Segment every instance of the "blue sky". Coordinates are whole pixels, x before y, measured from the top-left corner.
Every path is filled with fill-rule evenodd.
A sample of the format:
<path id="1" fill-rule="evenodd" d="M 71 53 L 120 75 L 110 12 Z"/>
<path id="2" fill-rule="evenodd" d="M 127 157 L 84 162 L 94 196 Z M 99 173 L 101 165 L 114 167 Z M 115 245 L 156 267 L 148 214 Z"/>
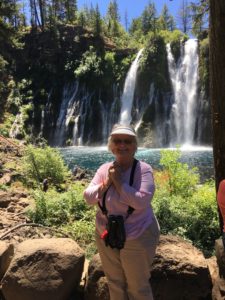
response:
<path id="1" fill-rule="evenodd" d="M 140 16 L 144 9 L 148 4 L 150 0 L 117 0 L 118 5 L 119 7 L 119 11 L 121 19 L 121 23 L 124 24 L 124 21 L 125 11 L 127 11 L 127 16 L 130 23 L 132 19 Z M 178 12 L 181 7 L 183 0 L 157 0 L 153 1 L 150 1 L 155 3 L 156 11 L 157 9 L 157 14 L 160 14 L 164 4 L 166 4 L 170 12 L 174 17 L 176 22 L 178 17 Z M 95 7 L 97 3 L 98 4 L 102 17 L 106 14 L 108 6 L 110 2 L 110 0 L 77 0 L 78 8 L 79 9 L 83 8 L 86 4 L 89 8 L 92 2 L 93 7 Z M 192 2 L 196 2 L 194 1 L 192 0 Z"/>

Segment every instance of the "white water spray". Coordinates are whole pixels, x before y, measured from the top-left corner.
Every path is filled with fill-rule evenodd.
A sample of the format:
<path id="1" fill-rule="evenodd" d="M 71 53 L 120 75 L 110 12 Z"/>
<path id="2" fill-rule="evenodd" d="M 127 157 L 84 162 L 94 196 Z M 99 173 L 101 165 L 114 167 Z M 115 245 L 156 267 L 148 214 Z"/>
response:
<path id="1" fill-rule="evenodd" d="M 130 124 L 131 122 L 131 112 L 135 87 L 136 77 L 138 66 L 139 59 L 142 53 L 143 49 L 140 49 L 138 53 L 130 68 L 126 77 L 122 98 L 121 102 L 122 102 L 121 112 L 120 114 L 119 123 L 124 124 Z"/>
<path id="2" fill-rule="evenodd" d="M 171 52 L 170 45 L 167 45 L 167 52 L 170 76 L 173 88 L 174 94 L 174 103 L 173 105 L 171 119 L 174 124 L 171 128 L 172 143 L 175 144 L 185 144 L 189 145 L 193 144 L 196 122 L 196 116 L 197 98 L 196 100 L 197 93 L 198 71 L 198 44 L 197 40 L 193 39 L 189 39 L 185 44 L 183 52 L 180 59 L 177 64 L 175 62 Z"/>

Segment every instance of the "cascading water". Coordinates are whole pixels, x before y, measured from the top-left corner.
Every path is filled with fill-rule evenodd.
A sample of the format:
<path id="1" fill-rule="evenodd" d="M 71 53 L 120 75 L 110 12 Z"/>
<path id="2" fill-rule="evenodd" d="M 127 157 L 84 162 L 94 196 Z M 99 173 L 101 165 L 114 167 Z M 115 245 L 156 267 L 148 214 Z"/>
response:
<path id="1" fill-rule="evenodd" d="M 197 91 L 198 75 L 198 41 L 195 39 L 190 39 L 185 43 L 183 51 L 179 60 L 176 65 L 169 43 L 167 46 L 167 55 L 169 68 L 169 72 L 172 84 L 174 95 L 174 103 L 172 108 L 170 120 L 171 120 L 171 145 L 181 144 L 192 145 L 194 141 L 195 128 L 196 124 Z"/>
<path id="2" fill-rule="evenodd" d="M 132 119 L 131 114 L 131 112 L 133 101 L 134 92 L 135 88 L 136 76 L 138 67 L 139 59 L 142 53 L 143 49 L 140 49 L 138 53 L 129 70 L 125 81 L 123 92 L 121 103 L 122 103 L 121 112 L 120 114 L 119 123 L 124 124 L 130 124 Z"/>
<path id="3" fill-rule="evenodd" d="M 80 100 L 76 99 L 76 102 L 74 99 L 74 105 L 72 106 L 76 107 L 76 112 L 74 109 L 74 114 L 75 120 L 73 130 L 73 137 L 72 141 L 73 145 L 77 145 L 79 146 L 83 145 L 83 141 L 84 131 L 85 124 L 88 113 L 88 107 L 90 106 L 90 102 L 92 95 L 93 94 L 89 94 L 86 90 L 83 90 L 81 99 Z"/>
<path id="4" fill-rule="evenodd" d="M 51 143 L 55 146 L 64 146 L 65 144 L 76 145 L 96 145 L 105 144 L 109 133 L 114 123 L 130 124 L 132 122 L 137 130 L 140 129 L 140 134 L 149 125 L 150 127 L 152 142 L 155 147 L 174 146 L 178 144 L 182 145 L 186 144 L 201 143 L 202 133 L 201 127 L 207 110 L 204 106 L 199 104 L 199 96 L 197 100 L 198 65 L 197 44 L 197 40 L 189 40 L 183 45 L 181 45 L 181 54 L 180 59 L 176 62 L 171 52 L 170 45 L 167 45 L 167 56 L 169 73 L 173 91 L 170 89 L 166 92 L 160 90 L 152 79 L 153 78 L 149 78 L 149 88 L 145 86 L 144 93 L 138 77 L 136 83 L 137 72 L 140 59 L 143 49 L 139 51 L 128 72 L 125 81 L 123 93 L 120 99 L 121 92 L 118 85 L 113 85 L 110 90 L 106 92 L 100 89 L 90 89 L 87 84 L 76 81 L 65 85 L 63 89 L 61 105 L 56 124 L 54 118 L 50 118 L 52 111 L 50 104 L 46 105 L 45 110 L 42 116 L 43 121 L 40 130 L 46 132 L 46 123 L 50 124 Z M 167 72 L 164 76 L 169 84 Z"/>
<path id="5" fill-rule="evenodd" d="M 146 107 L 150 106 L 152 104 L 155 90 L 154 83 L 151 83 L 149 91 L 149 103 L 148 101 L 147 105 L 142 106 L 141 104 L 141 106 L 138 110 L 138 114 L 137 121 L 135 125 L 135 130 L 137 131 L 141 124 L 144 113 L 146 109 Z M 141 100 L 140 103 L 142 104 Z"/>
<path id="6" fill-rule="evenodd" d="M 54 144 L 58 146 L 62 146 L 64 143 L 66 129 L 75 109 L 74 102 L 76 95 L 78 90 L 79 84 L 78 82 L 74 82 L 73 84 L 69 84 L 63 88 L 63 100 L 61 105 L 60 110 L 59 116 L 56 123 L 56 128 L 54 136 Z"/>
<path id="7" fill-rule="evenodd" d="M 115 124 L 117 122 L 118 118 L 118 114 L 116 115 L 115 113 L 118 100 L 115 97 L 114 100 L 110 107 L 107 106 L 102 103 L 102 101 L 100 101 L 100 105 L 102 114 L 102 132 L 103 144 L 106 144 L 109 133 L 111 131 L 113 124 Z"/>

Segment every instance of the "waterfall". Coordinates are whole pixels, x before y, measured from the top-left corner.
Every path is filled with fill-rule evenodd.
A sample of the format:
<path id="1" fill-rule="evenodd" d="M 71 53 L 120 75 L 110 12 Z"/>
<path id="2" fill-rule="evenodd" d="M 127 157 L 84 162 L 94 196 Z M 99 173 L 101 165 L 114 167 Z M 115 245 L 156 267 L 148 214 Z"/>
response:
<path id="1" fill-rule="evenodd" d="M 143 116 L 146 109 L 146 108 L 152 104 L 155 90 L 154 84 L 153 81 L 150 85 L 149 94 L 149 100 L 147 104 L 147 105 L 142 106 L 142 104 L 141 106 L 138 111 L 138 115 L 136 124 L 135 125 L 135 131 L 139 131 L 138 130 L 142 122 Z M 140 103 L 141 105 L 142 103 L 142 102 L 141 100 Z"/>
<path id="2" fill-rule="evenodd" d="M 171 52 L 170 45 L 167 45 L 167 56 L 168 60 L 169 72 L 172 84 L 174 95 L 174 103 L 172 109 L 170 120 L 171 120 L 171 140 L 172 144 L 186 144 L 191 145 L 194 141 L 195 128 L 196 124 L 197 94 L 198 70 L 198 41 L 195 39 L 189 39 L 185 44 L 183 49 L 179 60 L 176 64 Z"/>
<path id="3" fill-rule="evenodd" d="M 63 90 L 63 97 L 60 109 L 60 111 L 56 124 L 56 129 L 54 135 L 54 144 L 58 146 L 62 146 L 64 144 L 65 140 L 65 133 L 69 123 L 74 113 L 75 107 L 76 109 L 75 103 L 76 95 L 78 90 L 79 84 L 78 82 L 74 82 L 74 83 L 66 85 Z"/>
<path id="4" fill-rule="evenodd" d="M 115 97 L 114 100 L 110 108 L 108 105 L 104 105 L 100 99 L 100 103 L 102 119 L 102 135 L 103 141 L 102 139 L 103 144 L 107 143 L 107 140 L 109 133 L 111 130 L 113 126 L 117 121 L 118 117 L 118 115 L 116 116 L 115 112 L 117 103 L 117 99 Z"/>
<path id="5" fill-rule="evenodd" d="M 21 131 L 24 125 L 24 123 L 23 116 L 21 112 L 19 112 L 16 116 L 16 117 L 10 130 L 9 135 L 10 138 L 17 138 L 21 135 Z"/>
<path id="6" fill-rule="evenodd" d="M 82 95 L 80 100 L 75 103 L 74 104 L 74 108 L 76 107 L 76 111 L 74 110 L 74 118 L 73 137 L 72 139 L 73 145 L 83 146 L 84 129 L 86 120 L 88 113 L 88 109 L 90 106 L 90 102 L 93 95 L 93 93 L 89 94 L 86 90 L 85 88 L 83 89 L 82 90 Z"/>
<path id="7" fill-rule="evenodd" d="M 126 78 L 123 91 L 122 100 L 121 99 L 122 104 L 120 116 L 119 121 L 122 124 L 130 124 L 132 119 L 131 115 L 131 111 L 133 102 L 133 99 L 135 87 L 136 77 L 138 66 L 139 59 L 142 53 L 143 49 L 139 50 L 139 51 L 128 72 Z"/>

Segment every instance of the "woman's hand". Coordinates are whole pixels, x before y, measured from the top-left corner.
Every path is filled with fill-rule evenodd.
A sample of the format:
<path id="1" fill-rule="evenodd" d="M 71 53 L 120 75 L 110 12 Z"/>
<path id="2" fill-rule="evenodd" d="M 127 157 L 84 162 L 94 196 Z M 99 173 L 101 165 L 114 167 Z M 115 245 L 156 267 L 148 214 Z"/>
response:
<path id="1" fill-rule="evenodd" d="M 121 169 L 117 162 L 113 162 L 115 163 L 110 167 L 108 172 L 109 180 L 111 180 L 111 181 L 115 187 L 118 192 L 120 192 L 121 186 L 122 185 L 121 178 Z"/>
<path id="2" fill-rule="evenodd" d="M 98 190 L 98 196 L 100 199 L 103 195 L 108 189 L 112 183 L 112 181 L 108 176 L 107 179 L 103 181 Z"/>

